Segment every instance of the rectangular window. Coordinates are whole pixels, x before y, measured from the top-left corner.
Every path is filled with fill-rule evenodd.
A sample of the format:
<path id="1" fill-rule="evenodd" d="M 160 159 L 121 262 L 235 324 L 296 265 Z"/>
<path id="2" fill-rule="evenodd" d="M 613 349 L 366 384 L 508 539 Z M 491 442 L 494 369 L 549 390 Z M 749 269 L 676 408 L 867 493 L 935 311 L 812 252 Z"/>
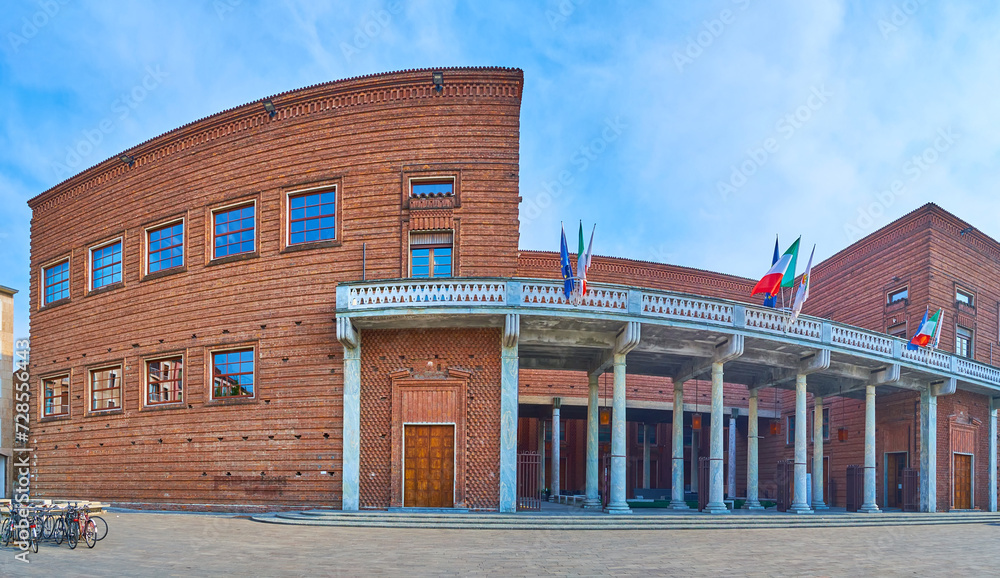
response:
<path id="1" fill-rule="evenodd" d="M 213 398 L 254 397 L 254 349 L 244 349 L 235 351 L 217 352 L 212 354 L 213 390 Z"/>
<path id="2" fill-rule="evenodd" d="M 429 197 L 452 196 L 454 193 L 454 180 L 450 179 L 443 179 L 439 180 L 431 180 L 411 181 L 411 197 Z"/>
<path id="3" fill-rule="evenodd" d="M 553 425 L 551 421 L 544 421 L 545 433 L 545 442 L 551 442 L 552 440 Z M 566 438 L 567 424 L 563 421 L 561 421 L 560 426 L 560 442 L 565 442 Z"/>
<path id="4" fill-rule="evenodd" d="M 147 405 L 174 403 L 182 401 L 183 385 L 183 358 L 178 356 L 170 358 L 150 361 L 146 362 L 146 377 Z"/>
<path id="5" fill-rule="evenodd" d="M 891 304 L 908 299 L 908 287 L 904 287 L 904 288 L 891 291 L 887 293 L 887 304 Z"/>
<path id="6" fill-rule="evenodd" d="M 786 416 L 786 444 L 794 444 L 795 438 L 795 416 Z"/>
<path id="7" fill-rule="evenodd" d="M 183 252 L 184 248 L 184 222 L 178 222 L 153 229 L 148 232 L 148 273 L 154 273 L 159 271 L 183 266 L 184 262 Z"/>
<path id="8" fill-rule="evenodd" d="M 91 291 L 122 281 L 122 244 L 120 240 L 100 247 L 91 249 Z"/>
<path id="9" fill-rule="evenodd" d="M 960 356 L 965 357 L 972 357 L 973 353 L 973 331 L 969 329 L 959 326 L 957 326 L 956 341 L 956 346 L 955 353 Z"/>
<path id="10" fill-rule="evenodd" d="M 641 424 L 639 424 L 638 427 L 637 444 L 644 444 L 645 432 L 644 434 L 646 428 Z M 650 425 L 650 444 L 655 446 L 656 442 L 656 432 L 657 428 L 656 425 Z"/>
<path id="11" fill-rule="evenodd" d="M 48 304 L 69 297 L 69 260 L 67 260 L 43 269 L 44 285 L 44 304 Z"/>
<path id="12" fill-rule="evenodd" d="M 970 307 L 974 307 L 974 295 L 970 292 L 960 289 L 956 289 L 956 302 L 962 304 L 966 305 Z"/>
<path id="13" fill-rule="evenodd" d="M 829 440 L 830 430 L 829 431 L 830 408 L 823 408 L 823 440 Z M 815 440 L 814 432 L 811 426 L 809 436 L 811 440 Z M 814 424 L 814 412 L 810 412 L 810 419 L 811 425 Z"/>
<path id="14" fill-rule="evenodd" d="M 336 238 L 336 191 L 313 192 L 289 196 L 289 244 L 294 244 L 317 241 L 332 240 Z"/>
<path id="15" fill-rule="evenodd" d="M 255 250 L 255 205 L 251 204 L 234 208 L 221 210 L 213 213 L 214 227 L 214 249 L 213 258 L 219 258 L 237 254 L 252 252 Z"/>
<path id="16" fill-rule="evenodd" d="M 122 373 L 121 366 L 91 370 L 90 375 L 91 392 L 90 397 L 90 411 L 100 411 L 121 408 L 121 393 L 122 389 L 121 380 Z"/>
<path id="17" fill-rule="evenodd" d="M 69 415 L 69 375 L 43 379 L 44 400 L 43 417 Z"/>
<path id="18" fill-rule="evenodd" d="M 453 276 L 452 267 L 452 259 L 453 237 L 451 231 L 411 234 L 411 277 L 418 278 L 430 278 L 449 277 Z"/>
<path id="19" fill-rule="evenodd" d="M 903 338 L 906 339 L 906 322 L 898 324 L 888 327 L 886 333 L 891 336 Z"/>

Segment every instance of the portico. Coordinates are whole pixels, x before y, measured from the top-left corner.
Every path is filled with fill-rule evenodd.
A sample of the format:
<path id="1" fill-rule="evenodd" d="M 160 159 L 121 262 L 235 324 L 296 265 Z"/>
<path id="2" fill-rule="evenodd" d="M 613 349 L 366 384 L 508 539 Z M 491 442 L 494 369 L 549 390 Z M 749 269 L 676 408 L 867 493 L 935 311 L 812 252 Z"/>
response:
<path id="1" fill-rule="evenodd" d="M 865 399 L 862 512 L 880 512 L 876 497 L 876 396 L 904 391 L 919 393 L 922 408 L 932 408 L 937 397 L 953 393 L 959 387 L 1000 397 L 1000 370 L 939 352 L 906 350 L 901 339 L 803 315 L 793 326 L 779 311 L 732 302 L 652 290 L 594 284 L 581 303 L 571 303 L 562 295 L 561 282 L 545 280 L 466 279 L 436 282 L 398 281 L 341 284 L 337 291 L 338 335 L 351 357 L 345 353 L 344 508 L 358 507 L 346 498 L 357 493 L 357 483 L 346 464 L 353 463 L 353 439 L 354 385 L 348 381 L 362 379 L 353 359 L 367 329 L 415 329 L 431 327 L 502 327 L 502 338 L 497 350 L 502 357 L 500 432 L 499 511 L 516 510 L 517 415 L 552 419 L 552 492 L 566 490 L 556 485 L 561 466 L 557 410 L 565 420 L 572 414 L 575 400 L 517 388 L 519 370 L 573 371 L 586 376 L 586 387 L 581 387 L 579 412 L 586 431 L 584 506 L 600 507 L 598 488 L 601 480 L 598 379 L 610 372 L 612 379 L 607 513 L 630 513 L 626 498 L 628 461 L 626 431 L 627 415 L 653 402 L 663 415 L 641 418 L 670 424 L 670 508 L 685 509 L 685 447 L 695 445 L 694 435 L 685 445 L 685 414 L 693 409 L 685 399 L 691 381 L 710 378 L 708 404 L 695 403 L 696 414 L 708 408 L 708 514 L 727 514 L 724 435 L 737 436 L 735 419 L 726 429 L 727 407 L 747 416 L 745 448 L 746 509 L 760 508 L 760 419 L 781 417 L 761 414 L 761 390 L 773 388 L 795 391 L 794 475 L 791 511 L 804 514 L 825 508 L 823 408 L 831 396 Z M 920 509 L 934 511 L 933 411 L 921 411 Z M 673 386 L 662 393 L 662 399 L 629 405 L 629 375 L 669 378 Z M 808 443 L 808 395 L 813 399 L 812 501 L 807 501 Z M 726 386 L 741 385 L 746 393 L 737 404 L 726 404 Z M 643 471 L 648 472 L 649 456 L 642 450 Z M 991 471 L 995 471 L 995 452 L 991 452 Z"/>

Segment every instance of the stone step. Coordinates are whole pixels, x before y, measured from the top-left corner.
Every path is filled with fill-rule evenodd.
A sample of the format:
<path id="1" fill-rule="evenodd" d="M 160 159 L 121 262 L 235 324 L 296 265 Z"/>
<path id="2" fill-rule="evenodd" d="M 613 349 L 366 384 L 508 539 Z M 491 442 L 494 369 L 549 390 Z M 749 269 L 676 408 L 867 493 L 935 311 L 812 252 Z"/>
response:
<path id="1" fill-rule="evenodd" d="M 514 514 L 421 514 L 363 513 L 327 511 L 291 512 L 253 516 L 253 520 L 266 523 L 346 527 L 466 529 L 586 530 L 711 529 L 738 529 L 804 527 L 899 526 L 1000 523 L 1000 513 L 886 514 L 786 515 L 781 514 L 724 516 L 682 515 L 637 516 L 631 515 L 614 516 L 594 515 L 585 516 Z"/>

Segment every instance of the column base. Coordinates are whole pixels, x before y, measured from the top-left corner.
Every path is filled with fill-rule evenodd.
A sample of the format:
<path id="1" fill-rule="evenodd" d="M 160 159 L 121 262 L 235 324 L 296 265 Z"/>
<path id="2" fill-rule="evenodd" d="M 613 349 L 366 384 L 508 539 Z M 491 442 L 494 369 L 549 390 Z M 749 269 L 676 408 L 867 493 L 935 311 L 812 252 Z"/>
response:
<path id="1" fill-rule="evenodd" d="M 797 504 L 793 504 L 789 507 L 788 512 L 796 514 L 802 514 L 813 513 L 812 509 L 809 505 L 804 503 Z"/>
<path id="2" fill-rule="evenodd" d="M 751 501 L 749 500 L 743 504 L 742 509 L 754 511 L 761 511 L 766 510 L 759 501 L 760 500 L 755 500 Z"/>
<path id="3" fill-rule="evenodd" d="M 723 502 L 709 502 L 705 507 L 703 511 L 709 514 L 726 514 L 730 513 L 730 511 Z"/>
<path id="4" fill-rule="evenodd" d="M 686 510 L 690 509 L 686 502 L 683 500 L 672 500 L 669 505 L 667 509 L 678 510 Z"/>
<path id="5" fill-rule="evenodd" d="M 827 510 L 830 508 L 824 502 L 820 502 L 816 503 L 814 502 L 811 506 L 813 510 Z"/>
<path id="6" fill-rule="evenodd" d="M 604 508 L 604 512 L 608 514 L 629 514 L 633 512 L 628 505 L 624 502 L 620 503 L 610 503 Z"/>
<path id="7" fill-rule="evenodd" d="M 882 512 L 876 504 L 864 504 L 859 508 L 858 512 L 863 513 L 880 513 Z"/>
<path id="8" fill-rule="evenodd" d="M 600 498 L 595 498 L 591 499 L 587 498 L 583 503 L 582 506 L 583 509 L 599 509 L 602 507 Z"/>

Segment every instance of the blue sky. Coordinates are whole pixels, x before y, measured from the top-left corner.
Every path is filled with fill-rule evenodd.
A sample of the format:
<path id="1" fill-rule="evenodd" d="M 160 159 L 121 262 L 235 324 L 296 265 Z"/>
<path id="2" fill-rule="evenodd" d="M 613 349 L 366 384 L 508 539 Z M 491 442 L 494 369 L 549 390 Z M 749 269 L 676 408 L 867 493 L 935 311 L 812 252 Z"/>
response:
<path id="1" fill-rule="evenodd" d="M 521 122 L 521 248 L 558 250 L 558 222 L 598 224 L 595 252 L 760 277 L 767 269 L 776 232 L 786 244 L 800 234 L 819 260 L 928 201 L 937 202 L 995 238 L 1000 197 L 994 194 L 1000 147 L 1000 13 L 993 2 L 736 0 L 637 2 L 542 0 L 535 2 L 320 2 L 209 0 L 158 2 L 113 2 L 74 0 L 10 0 L 0 18 L 0 203 L 0 284 L 18 288 L 16 335 L 26 335 L 30 212 L 24 202 L 70 176 L 147 139 L 197 119 L 271 94 L 331 80 L 397 69 L 473 65 L 517 66 L 526 72 Z"/>

